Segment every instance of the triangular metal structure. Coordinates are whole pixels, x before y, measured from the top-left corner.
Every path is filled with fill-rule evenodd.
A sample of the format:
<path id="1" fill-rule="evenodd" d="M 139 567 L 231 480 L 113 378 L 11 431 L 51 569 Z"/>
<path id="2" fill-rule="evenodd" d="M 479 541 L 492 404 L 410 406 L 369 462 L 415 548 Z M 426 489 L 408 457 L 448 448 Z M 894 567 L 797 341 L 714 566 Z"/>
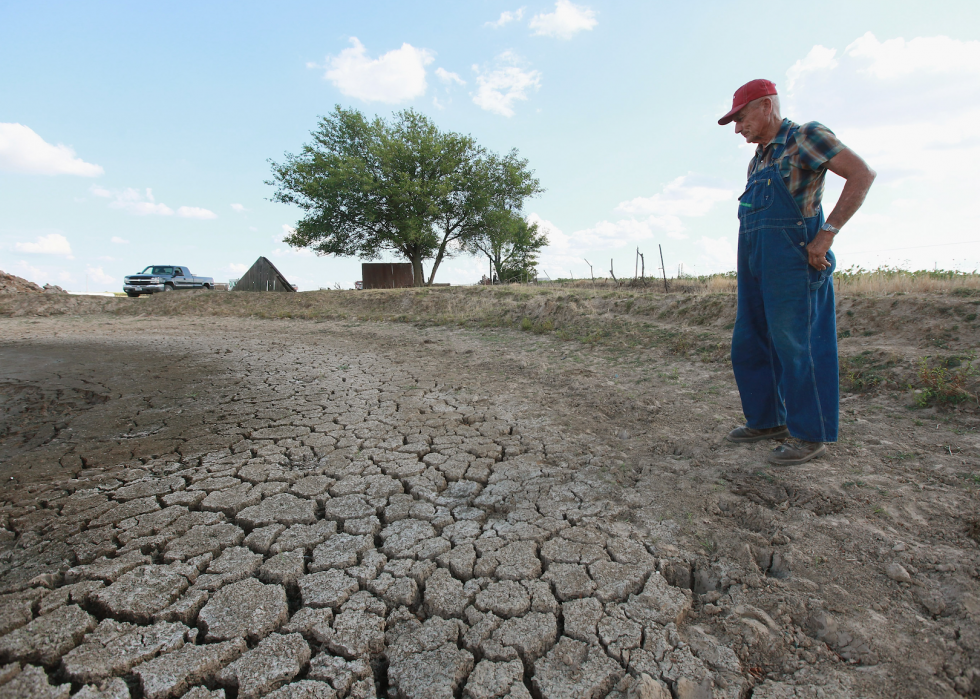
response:
<path id="1" fill-rule="evenodd" d="M 263 256 L 258 258 L 252 266 L 236 283 L 231 291 L 279 291 L 292 292 L 296 290 L 275 266 L 271 261 Z"/>

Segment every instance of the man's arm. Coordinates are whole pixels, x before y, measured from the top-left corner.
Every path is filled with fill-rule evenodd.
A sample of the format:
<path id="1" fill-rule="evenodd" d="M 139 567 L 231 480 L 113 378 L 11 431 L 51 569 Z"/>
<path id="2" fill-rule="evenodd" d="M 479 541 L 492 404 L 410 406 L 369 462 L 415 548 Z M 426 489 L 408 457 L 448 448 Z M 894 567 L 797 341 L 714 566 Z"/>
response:
<path id="1" fill-rule="evenodd" d="M 845 179 L 845 185 L 836 206 L 826 220 L 828 224 L 837 228 L 843 227 L 862 205 L 877 174 L 856 153 L 846 148 L 828 161 L 826 168 Z M 828 231 L 820 230 L 807 248 L 810 265 L 817 269 L 822 270 L 830 266 L 825 256 L 833 243 L 834 235 Z"/>

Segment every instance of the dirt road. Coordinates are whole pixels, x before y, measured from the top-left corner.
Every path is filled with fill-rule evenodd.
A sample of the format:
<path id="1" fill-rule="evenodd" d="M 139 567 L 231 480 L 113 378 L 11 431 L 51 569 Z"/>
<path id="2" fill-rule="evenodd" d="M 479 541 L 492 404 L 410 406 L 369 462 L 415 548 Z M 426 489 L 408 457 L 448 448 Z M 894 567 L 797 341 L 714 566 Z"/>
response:
<path id="1" fill-rule="evenodd" d="M 650 349 L 608 349 L 507 330 L 417 329 L 409 325 L 184 317 L 125 318 L 98 316 L 0 319 L 0 527 L 0 662 L 0 696 L 66 696 L 89 684 L 88 697 L 209 697 L 219 687 L 230 697 L 425 697 L 937 697 L 980 693 L 980 526 L 977 519 L 980 449 L 974 413 L 908 409 L 901 393 L 848 396 L 842 406 L 844 436 L 827 458 L 801 467 L 775 469 L 763 462 L 770 445 L 735 447 L 722 440 L 742 420 L 733 380 L 725 365 L 687 361 Z"/>

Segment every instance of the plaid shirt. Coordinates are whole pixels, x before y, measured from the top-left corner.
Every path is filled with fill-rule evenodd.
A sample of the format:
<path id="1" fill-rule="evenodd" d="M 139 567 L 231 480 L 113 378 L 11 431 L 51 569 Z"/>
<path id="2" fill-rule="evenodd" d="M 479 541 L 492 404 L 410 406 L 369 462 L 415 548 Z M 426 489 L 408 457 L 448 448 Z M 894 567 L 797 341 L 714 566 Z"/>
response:
<path id="1" fill-rule="evenodd" d="M 771 143 L 764 147 L 760 143 L 748 169 L 748 176 L 769 165 L 775 144 L 787 143 L 778 165 L 783 180 L 805 217 L 816 216 L 819 210 L 823 193 L 827 161 L 846 148 L 831 130 L 816 121 L 798 125 L 788 119 L 783 119 L 780 129 Z M 791 138 L 787 139 L 793 127 L 797 129 Z"/>

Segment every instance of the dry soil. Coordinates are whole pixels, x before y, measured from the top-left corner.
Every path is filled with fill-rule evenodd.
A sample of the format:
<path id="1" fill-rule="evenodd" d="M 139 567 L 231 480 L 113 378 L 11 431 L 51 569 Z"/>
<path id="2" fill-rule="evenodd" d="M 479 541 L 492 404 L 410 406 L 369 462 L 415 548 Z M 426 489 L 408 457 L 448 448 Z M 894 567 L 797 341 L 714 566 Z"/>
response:
<path id="1" fill-rule="evenodd" d="M 670 346 L 607 346 L 506 329 L 465 329 L 368 322 L 192 317 L 125 317 L 100 315 L 0 318 L 0 594 L 0 663 L 0 695 L 67 696 L 84 688 L 94 696 L 167 697 L 223 689 L 228 697 L 286 696 L 645 697 L 939 697 L 980 694 L 980 525 L 977 518 L 980 448 L 975 409 L 918 408 L 915 395 L 851 377 L 870 392 L 847 393 L 842 403 L 842 437 L 825 458 L 799 467 L 774 468 L 764 462 L 771 445 L 731 446 L 722 437 L 743 419 L 729 366 Z M 897 357 L 880 371 L 919 361 L 925 341 L 908 329 L 877 345 L 857 332 L 842 344 L 850 358 Z"/>

